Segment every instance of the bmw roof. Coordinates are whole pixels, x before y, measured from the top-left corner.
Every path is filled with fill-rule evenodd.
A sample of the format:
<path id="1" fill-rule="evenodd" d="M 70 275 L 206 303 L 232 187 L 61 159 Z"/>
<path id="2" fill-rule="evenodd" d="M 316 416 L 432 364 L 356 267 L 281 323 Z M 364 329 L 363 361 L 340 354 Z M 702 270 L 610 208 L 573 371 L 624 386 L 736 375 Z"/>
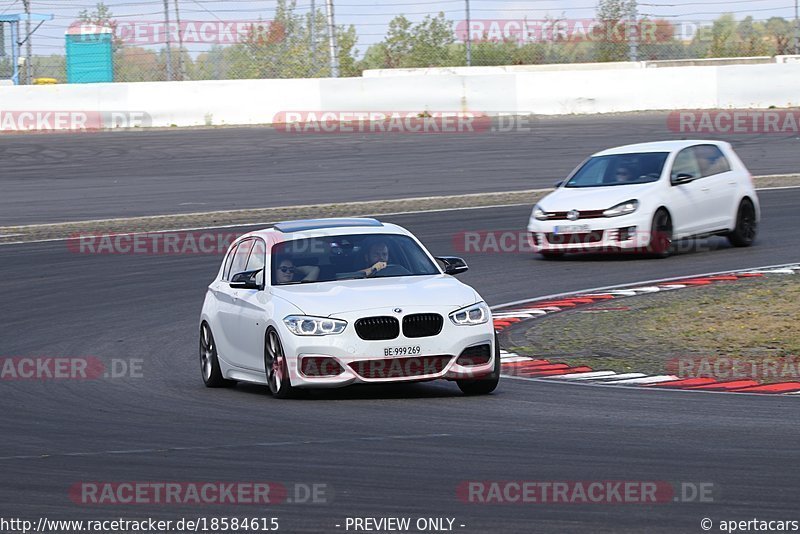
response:
<path id="1" fill-rule="evenodd" d="M 290 233 L 321 229 L 347 227 L 382 227 L 384 223 L 372 218 L 328 218 L 324 219 L 310 219 L 280 222 L 274 225 L 274 229 L 283 233 Z"/>

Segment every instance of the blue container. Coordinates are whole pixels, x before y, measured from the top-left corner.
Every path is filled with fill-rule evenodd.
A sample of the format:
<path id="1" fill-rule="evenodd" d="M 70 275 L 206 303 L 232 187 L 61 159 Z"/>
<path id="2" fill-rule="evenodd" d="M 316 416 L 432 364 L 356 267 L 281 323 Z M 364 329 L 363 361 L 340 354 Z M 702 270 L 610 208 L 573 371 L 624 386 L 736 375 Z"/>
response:
<path id="1" fill-rule="evenodd" d="M 113 36 L 112 29 L 88 24 L 86 25 L 77 25 L 69 29 L 66 36 L 66 66 L 68 83 L 92 83 L 113 82 Z"/>

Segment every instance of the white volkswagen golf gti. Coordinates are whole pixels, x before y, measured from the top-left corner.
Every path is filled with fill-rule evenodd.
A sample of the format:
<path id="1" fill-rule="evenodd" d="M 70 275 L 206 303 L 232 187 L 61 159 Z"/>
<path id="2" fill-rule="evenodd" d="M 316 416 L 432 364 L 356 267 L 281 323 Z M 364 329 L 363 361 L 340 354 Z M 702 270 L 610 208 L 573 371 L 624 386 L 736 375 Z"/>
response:
<path id="1" fill-rule="evenodd" d="M 463 259 L 452 257 L 434 258 L 410 232 L 399 226 L 365 218 L 304 220 L 281 223 L 240 237 L 231 245 L 213 282 L 208 287 L 200 319 L 200 359 L 203 381 L 211 388 L 242 381 L 267 384 L 275 398 L 289 397 L 297 388 L 328 388 L 360 383 L 410 382 L 437 379 L 454 380 L 465 394 L 488 394 L 496 388 L 500 372 L 500 359 L 490 311 L 478 293 L 452 276 L 468 270 Z"/>
<path id="2" fill-rule="evenodd" d="M 569 252 L 588 252 L 602 250 L 626 250 L 647 252 L 660 258 L 669 255 L 674 239 L 725 235 L 734 246 L 749 246 L 754 240 L 760 216 L 759 201 L 749 172 L 728 143 L 708 140 L 682 140 L 638 144 L 609 149 L 593 155 L 576 168 L 554 191 L 543 198 L 533 208 L 527 228 L 533 249 L 547 258 L 555 258 Z"/>

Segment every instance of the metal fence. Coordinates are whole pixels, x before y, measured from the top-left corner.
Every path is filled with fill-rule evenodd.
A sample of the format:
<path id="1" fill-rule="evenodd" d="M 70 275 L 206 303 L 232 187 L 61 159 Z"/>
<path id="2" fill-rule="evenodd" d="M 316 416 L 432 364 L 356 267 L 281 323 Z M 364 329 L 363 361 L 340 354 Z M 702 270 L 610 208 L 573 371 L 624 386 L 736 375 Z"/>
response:
<path id="1" fill-rule="evenodd" d="M 0 84 L 5 80 L 10 80 L 13 75 L 12 52 L 13 42 L 11 36 L 11 28 L 10 23 L 0 22 Z"/>
<path id="2" fill-rule="evenodd" d="M 746 3 L 733 3 L 733 11 L 716 13 L 692 6 L 688 0 L 636 5 L 635 0 L 601 0 L 595 8 L 566 9 L 554 15 L 520 7 L 518 1 L 501 10 L 494 0 L 410 0 L 376 9 L 359 0 L 273 0 L 268 2 L 200 0 L 109 0 L 98 5 L 43 2 L 44 6 L 60 5 L 55 19 L 34 35 L 33 76 L 65 80 L 64 32 L 99 24 L 113 29 L 113 81 L 126 82 L 146 81 L 359 76 L 365 69 L 543 64 L 756 56 L 798 53 L 798 28 L 791 4 L 770 10 L 749 9 Z M 6 68 L 0 55 L 0 77 Z M 680 15 L 675 9 L 676 5 L 685 7 Z"/>

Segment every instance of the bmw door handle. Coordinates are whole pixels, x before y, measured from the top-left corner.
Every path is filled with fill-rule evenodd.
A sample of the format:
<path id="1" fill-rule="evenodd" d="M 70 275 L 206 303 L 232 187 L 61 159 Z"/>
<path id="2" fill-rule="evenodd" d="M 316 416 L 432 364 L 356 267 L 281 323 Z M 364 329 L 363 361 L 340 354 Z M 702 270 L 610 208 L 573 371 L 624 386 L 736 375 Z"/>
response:
<path id="1" fill-rule="evenodd" d="M 701 191 L 705 192 L 709 192 L 710 190 L 710 188 L 701 188 Z"/>

